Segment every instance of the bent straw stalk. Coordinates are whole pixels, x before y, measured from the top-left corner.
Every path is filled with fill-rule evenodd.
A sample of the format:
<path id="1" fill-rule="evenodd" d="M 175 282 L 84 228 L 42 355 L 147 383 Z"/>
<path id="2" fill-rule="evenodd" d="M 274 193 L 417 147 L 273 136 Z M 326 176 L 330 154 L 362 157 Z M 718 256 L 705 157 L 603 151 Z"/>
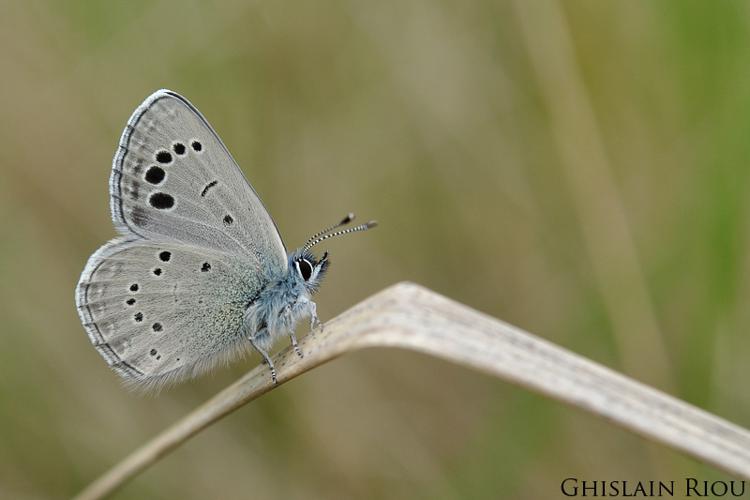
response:
<path id="1" fill-rule="evenodd" d="M 396 347 L 422 352 L 479 370 L 600 416 L 624 428 L 673 448 L 744 479 L 750 479 L 750 432 L 711 414 L 615 372 L 583 357 L 415 284 L 401 282 L 365 300 L 327 323 L 323 331 L 307 336 L 300 344 L 306 355 L 301 359 L 289 348 L 278 354 L 274 361 L 278 371 L 278 386 L 273 386 L 265 366 L 258 366 L 179 421 L 139 448 L 91 484 L 75 498 L 96 499 L 108 495 L 200 431 L 241 406 L 295 377 L 345 353 L 369 347 Z"/>

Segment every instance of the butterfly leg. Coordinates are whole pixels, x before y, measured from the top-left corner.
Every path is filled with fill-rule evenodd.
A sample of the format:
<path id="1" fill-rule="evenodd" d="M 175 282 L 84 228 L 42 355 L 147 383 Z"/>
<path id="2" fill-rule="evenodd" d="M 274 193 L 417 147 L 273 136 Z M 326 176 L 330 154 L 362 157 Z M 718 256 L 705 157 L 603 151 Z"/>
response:
<path id="1" fill-rule="evenodd" d="M 291 343 L 295 351 L 300 358 L 301 358 L 305 357 L 301 349 L 298 344 L 294 331 L 291 331 L 289 335 L 290 337 Z"/>
<path id="2" fill-rule="evenodd" d="M 318 318 L 317 313 L 316 303 L 312 301 L 309 302 L 310 320 L 310 327 L 312 332 L 315 332 L 316 327 L 319 327 L 322 333 L 323 325 Z"/>
<path id="3" fill-rule="evenodd" d="M 290 303 L 284 307 L 283 312 L 278 315 L 284 325 L 284 328 L 288 330 L 291 343 L 295 351 L 300 358 L 305 357 L 298 343 L 294 330 L 296 321 L 295 318 L 295 309 Z"/>
<path id="4" fill-rule="evenodd" d="M 260 353 L 264 360 L 264 363 L 268 365 L 270 369 L 271 373 L 272 380 L 274 384 L 277 384 L 277 376 L 275 367 L 268 353 L 257 344 L 251 336 L 248 336 L 248 339 L 253 347 Z"/>

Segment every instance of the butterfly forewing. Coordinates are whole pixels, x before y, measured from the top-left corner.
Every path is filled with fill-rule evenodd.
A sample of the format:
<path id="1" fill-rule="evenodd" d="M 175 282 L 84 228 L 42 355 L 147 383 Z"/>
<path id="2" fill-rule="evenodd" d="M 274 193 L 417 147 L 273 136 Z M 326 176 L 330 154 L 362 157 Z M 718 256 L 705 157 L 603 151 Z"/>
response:
<path id="1" fill-rule="evenodd" d="M 184 98 L 170 91 L 162 90 L 153 94 L 133 114 L 124 132 L 114 161 L 110 185 L 113 220 L 122 232 L 149 239 L 169 238 L 186 243 L 237 253 L 250 252 L 263 257 L 267 264 L 281 270 L 287 269 L 286 252 L 276 226 L 257 195 L 217 135 L 198 111 Z"/>

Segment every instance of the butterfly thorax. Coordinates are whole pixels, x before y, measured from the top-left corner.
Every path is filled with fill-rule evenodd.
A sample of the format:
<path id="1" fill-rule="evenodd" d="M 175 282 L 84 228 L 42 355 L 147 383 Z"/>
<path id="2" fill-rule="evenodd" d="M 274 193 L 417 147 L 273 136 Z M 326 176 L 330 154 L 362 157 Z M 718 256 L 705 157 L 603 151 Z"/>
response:
<path id="1" fill-rule="evenodd" d="M 262 348 L 267 349 L 279 338 L 292 332 L 299 321 L 307 316 L 316 320 L 316 307 L 310 296 L 317 290 L 329 264 L 326 254 L 319 262 L 310 252 L 298 250 L 289 255 L 287 268 L 284 274 L 273 279 L 260 291 L 256 299 L 249 304 L 243 317 L 243 335 L 257 342 Z"/>

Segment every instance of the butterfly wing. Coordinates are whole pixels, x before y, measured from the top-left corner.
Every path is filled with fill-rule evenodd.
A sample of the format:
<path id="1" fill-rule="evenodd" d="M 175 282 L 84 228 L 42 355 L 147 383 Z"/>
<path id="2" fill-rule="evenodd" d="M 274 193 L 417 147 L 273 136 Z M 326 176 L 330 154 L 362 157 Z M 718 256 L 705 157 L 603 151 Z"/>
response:
<path id="1" fill-rule="evenodd" d="M 221 359 L 228 359 L 245 345 L 242 329 L 244 311 L 272 276 L 283 274 L 287 267 L 286 251 L 273 220 L 217 135 L 198 111 L 188 101 L 172 91 L 160 90 L 151 95 L 132 115 L 121 138 L 110 179 L 112 220 L 123 235 L 100 248 L 89 260 L 75 292 L 79 314 L 93 344 L 113 369 L 133 386 L 157 386 L 197 374 Z"/>
<path id="2" fill-rule="evenodd" d="M 108 243 L 91 256 L 77 287 L 76 300 L 80 317 L 94 346 L 117 373 L 133 386 L 154 387 L 196 375 L 208 369 L 218 361 L 229 360 L 248 344 L 242 334 L 243 315 L 247 305 L 255 299 L 263 283 L 257 264 L 235 255 L 201 247 L 168 241 L 157 242 L 138 239 L 118 238 Z"/>
<path id="3" fill-rule="evenodd" d="M 286 250 L 275 224 L 259 198 L 214 130 L 192 104 L 180 95 L 168 90 L 160 90 L 151 95 L 136 110 L 128 122 L 114 159 L 110 185 L 112 218 L 121 233 L 148 239 L 169 239 L 232 253 L 251 253 L 272 269 L 282 271 L 287 268 Z"/>

